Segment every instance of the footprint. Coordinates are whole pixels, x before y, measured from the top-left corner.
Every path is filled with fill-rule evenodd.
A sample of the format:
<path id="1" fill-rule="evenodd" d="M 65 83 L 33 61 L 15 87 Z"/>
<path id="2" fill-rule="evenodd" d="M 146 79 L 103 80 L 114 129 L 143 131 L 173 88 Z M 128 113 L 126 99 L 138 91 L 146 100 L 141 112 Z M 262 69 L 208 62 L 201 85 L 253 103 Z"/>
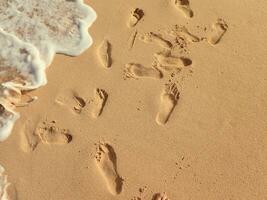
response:
<path id="1" fill-rule="evenodd" d="M 129 39 L 128 42 L 128 48 L 129 50 L 132 49 L 135 43 L 138 32 L 137 34 L 137 30 L 134 30 L 132 34 L 131 34 Z"/>
<path id="2" fill-rule="evenodd" d="M 216 23 L 214 24 L 213 25 L 211 32 L 207 39 L 208 41 L 211 45 L 215 45 L 219 43 L 223 36 L 226 32 L 228 30 L 228 26 L 224 20 L 222 19 L 218 19 Z"/>
<path id="3" fill-rule="evenodd" d="M 111 45 L 108 40 L 104 39 L 103 41 L 98 48 L 98 56 L 100 63 L 104 66 L 102 67 L 109 68 L 110 68 L 112 63 L 111 56 Z"/>
<path id="4" fill-rule="evenodd" d="M 40 142 L 40 140 L 39 136 L 35 134 L 35 126 L 33 121 L 27 120 L 29 121 L 24 122 L 24 124 L 21 130 L 20 135 L 21 138 L 20 143 L 21 149 L 26 153 L 34 151 Z"/>
<path id="5" fill-rule="evenodd" d="M 72 141 L 72 136 L 69 131 L 69 130 L 65 129 L 61 129 L 57 126 L 55 121 L 48 122 L 47 120 L 35 121 L 26 119 L 28 120 L 24 122 L 24 124 L 20 133 L 20 146 L 23 152 L 28 153 L 34 151 L 40 143 L 48 144 L 53 145 L 61 145 L 69 143 Z"/>
<path id="6" fill-rule="evenodd" d="M 108 96 L 107 92 L 105 90 L 97 88 L 95 91 L 93 103 L 92 108 L 91 114 L 93 118 L 97 118 L 102 114 L 104 106 L 105 106 Z"/>
<path id="7" fill-rule="evenodd" d="M 37 96 L 33 96 L 29 95 L 26 93 L 21 96 L 21 100 L 20 102 L 15 104 L 16 107 L 24 107 L 29 106 L 29 105 L 39 99 L 38 98 Z"/>
<path id="8" fill-rule="evenodd" d="M 119 175 L 117 171 L 117 159 L 116 154 L 112 146 L 106 143 L 99 143 L 97 147 L 97 151 L 95 157 L 96 164 L 99 171 L 106 183 L 107 187 L 109 191 L 112 195 L 117 195 L 121 193 L 123 184 L 123 180 Z"/>
<path id="9" fill-rule="evenodd" d="M 161 96 L 161 103 L 159 109 L 159 111 L 156 117 L 156 121 L 159 125 L 163 125 L 166 124 L 177 103 L 179 99 L 179 94 L 180 94 L 176 85 L 177 84 L 172 84 L 167 86 L 164 92 Z"/>
<path id="10" fill-rule="evenodd" d="M 192 18 L 193 16 L 194 15 L 192 10 L 190 6 L 189 0 L 172 0 L 173 2 L 173 3 L 178 10 L 183 13 L 185 17 Z"/>
<path id="11" fill-rule="evenodd" d="M 51 145 L 52 144 L 61 145 L 69 143 L 72 141 L 72 136 L 69 131 L 70 130 L 65 129 L 61 129 L 57 126 L 55 121 L 47 122 L 48 121 L 43 121 L 38 124 L 36 129 L 35 130 L 35 135 L 38 135 L 42 143 Z"/>
<path id="12" fill-rule="evenodd" d="M 56 97 L 55 101 L 60 105 L 65 106 L 69 108 L 75 113 L 79 114 L 83 113 L 91 115 L 94 119 L 101 115 L 102 112 L 106 102 L 108 96 L 106 92 L 104 90 L 100 89 L 96 89 L 95 91 L 94 98 L 93 100 L 86 100 L 78 95 L 75 91 L 70 91 L 72 90 L 62 92 L 61 94 Z"/>
<path id="13" fill-rule="evenodd" d="M 159 53 L 155 53 L 157 54 L 154 54 L 155 59 L 157 62 L 159 67 L 164 70 L 167 71 L 171 71 L 175 69 L 180 69 L 184 66 L 187 66 L 192 64 L 192 61 L 190 59 L 182 57 L 177 57 L 166 55 Z"/>
<path id="14" fill-rule="evenodd" d="M 192 43 L 199 42 L 201 41 L 201 39 L 195 35 L 190 32 L 189 31 L 185 26 L 180 26 L 176 25 L 172 30 L 167 30 L 166 33 L 174 37 L 178 37 L 177 36 L 184 38 L 188 41 Z"/>
<path id="15" fill-rule="evenodd" d="M 128 27 L 132 28 L 132 27 L 136 26 L 139 21 L 141 20 L 144 15 L 144 13 L 142 9 L 136 8 L 131 14 L 130 18 L 128 22 Z"/>
<path id="16" fill-rule="evenodd" d="M 169 199 L 165 193 L 157 193 L 153 195 L 152 200 L 169 200 Z"/>
<path id="17" fill-rule="evenodd" d="M 70 108 L 71 110 L 72 111 L 79 114 L 86 105 L 86 101 L 81 97 L 77 94 L 77 92 L 70 90 L 68 90 L 61 93 L 56 97 L 55 102 L 62 106 L 66 106 Z"/>
<path id="18" fill-rule="evenodd" d="M 131 63 L 129 63 L 125 65 L 125 69 L 124 72 L 126 77 L 129 78 L 146 78 L 161 79 L 163 76 L 161 72 L 155 68 L 147 68 L 139 64 Z"/>
<path id="19" fill-rule="evenodd" d="M 82 97 L 78 96 L 78 94 L 73 94 L 73 100 L 74 102 L 73 109 L 77 114 L 78 112 L 78 114 L 82 112 L 82 109 L 86 106 L 86 102 L 85 101 Z"/>
<path id="20" fill-rule="evenodd" d="M 173 45 L 172 44 L 172 43 L 164 39 L 160 36 L 152 32 L 144 34 L 139 37 L 140 40 L 146 43 L 151 43 L 159 45 L 159 46 L 164 48 L 167 49 L 171 49 Z"/>

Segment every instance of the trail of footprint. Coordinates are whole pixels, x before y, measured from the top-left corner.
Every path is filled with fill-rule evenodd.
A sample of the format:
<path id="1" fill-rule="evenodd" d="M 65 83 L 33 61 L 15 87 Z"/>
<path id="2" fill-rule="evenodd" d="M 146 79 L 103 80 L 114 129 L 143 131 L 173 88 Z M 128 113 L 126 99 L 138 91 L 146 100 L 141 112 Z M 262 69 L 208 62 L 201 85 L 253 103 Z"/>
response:
<path id="1" fill-rule="evenodd" d="M 184 26 L 179 26 L 177 25 L 172 28 L 174 29 L 168 30 L 166 32 L 166 33 L 174 37 L 178 37 L 177 36 L 184 38 L 188 41 L 192 43 L 199 42 L 202 40 L 197 36 L 193 34 Z"/>
<path id="2" fill-rule="evenodd" d="M 143 18 L 144 14 L 143 10 L 138 8 L 136 8 L 131 14 L 131 15 L 128 22 L 128 27 L 132 28 L 132 27 L 136 26 L 139 21 Z"/>
<path id="3" fill-rule="evenodd" d="M 125 69 L 124 72 L 126 77 L 129 78 L 146 78 L 161 79 L 163 76 L 163 74 L 158 70 L 154 68 L 147 68 L 139 64 L 131 63 L 129 63 L 125 65 Z"/>
<path id="4" fill-rule="evenodd" d="M 62 106 L 65 106 L 71 109 L 71 111 L 72 111 L 79 114 L 86 105 L 86 101 L 81 97 L 77 94 L 77 92 L 70 90 L 66 90 L 61 93 L 56 97 L 55 102 Z"/>
<path id="5" fill-rule="evenodd" d="M 160 36 L 152 32 L 148 33 L 147 33 L 140 36 L 139 39 L 140 40 L 146 43 L 152 43 L 160 46 L 161 47 L 165 48 L 166 49 L 171 49 L 173 45 L 172 44 L 172 43 L 167 40 L 164 39 Z"/>
<path id="6" fill-rule="evenodd" d="M 111 53 L 111 45 L 108 40 L 104 39 L 103 41 L 98 48 L 98 53 L 97 51 L 98 58 L 103 67 L 108 68 L 110 68 L 112 64 Z"/>
<path id="7" fill-rule="evenodd" d="M 171 71 L 175 69 L 180 69 L 184 66 L 187 66 L 192 64 L 192 63 L 191 59 L 182 57 L 177 57 L 166 55 L 159 53 L 155 53 L 157 54 L 154 54 L 155 59 L 158 63 L 158 67 L 166 71 Z"/>
<path id="8" fill-rule="evenodd" d="M 180 94 L 176 85 L 177 84 L 171 84 L 166 87 L 164 92 L 161 96 L 161 102 L 158 113 L 156 117 L 156 121 L 159 125 L 163 125 L 166 124 L 172 113 L 179 99 L 179 94 Z"/>
<path id="9" fill-rule="evenodd" d="M 72 135 L 71 135 L 69 130 L 67 129 L 61 129 L 57 126 L 55 121 L 48 122 L 46 121 L 41 121 L 37 126 L 36 130 L 35 131 L 35 135 L 38 135 L 40 139 L 41 142 L 45 144 L 50 144 L 48 145 L 54 144 L 61 145 L 69 143 L 72 141 Z"/>
<path id="10" fill-rule="evenodd" d="M 210 34 L 207 39 L 208 41 L 211 45 L 215 45 L 218 44 L 228 29 L 228 26 L 226 22 L 222 19 L 218 19 L 216 23 L 214 23 Z"/>
<path id="11" fill-rule="evenodd" d="M 152 200 L 169 200 L 169 199 L 165 193 L 157 193 L 153 195 Z"/>
<path id="12" fill-rule="evenodd" d="M 102 113 L 108 97 L 108 93 L 105 90 L 97 88 L 94 93 L 94 98 L 92 107 L 91 114 L 93 118 L 98 118 Z"/>
<path id="13" fill-rule="evenodd" d="M 112 146 L 106 143 L 99 143 L 97 147 L 97 151 L 95 157 L 96 164 L 99 171 L 103 178 L 106 183 L 107 187 L 109 191 L 112 195 L 117 195 L 121 193 L 123 184 L 123 180 L 119 175 L 117 171 L 117 159 L 116 154 Z"/>
<path id="14" fill-rule="evenodd" d="M 194 14 L 190 6 L 189 0 L 172 0 L 174 5 L 179 11 L 183 13 L 185 17 L 192 18 Z"/>

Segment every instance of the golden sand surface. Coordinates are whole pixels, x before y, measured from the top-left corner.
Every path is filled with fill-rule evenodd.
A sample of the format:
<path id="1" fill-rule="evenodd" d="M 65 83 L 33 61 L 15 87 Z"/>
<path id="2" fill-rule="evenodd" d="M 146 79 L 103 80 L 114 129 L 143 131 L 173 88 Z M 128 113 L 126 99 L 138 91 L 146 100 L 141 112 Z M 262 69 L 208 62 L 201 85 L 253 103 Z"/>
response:
<path id="1" fill-rule="evenodd" d="M 239 200 L 263 200 L 267 198 L 267 139 L 266 135 L 267 97 L 267 46 L 267 3 L 262 0 L 200 0 L 113 0 L 85 0 L 96 11 L 98 18 L 89 31 L 94 41 L 93 46 L 80 56 L 76 57 L 57 55 L 53 63 L 47 70 L 48 85 L 27 94 L 39 97 L 27 106 L 17 108 L 21 115 L 10 137 L 0 145 L 0 163 L 5 167 L 9 182 L 14 186 L 18 200 Z"/>

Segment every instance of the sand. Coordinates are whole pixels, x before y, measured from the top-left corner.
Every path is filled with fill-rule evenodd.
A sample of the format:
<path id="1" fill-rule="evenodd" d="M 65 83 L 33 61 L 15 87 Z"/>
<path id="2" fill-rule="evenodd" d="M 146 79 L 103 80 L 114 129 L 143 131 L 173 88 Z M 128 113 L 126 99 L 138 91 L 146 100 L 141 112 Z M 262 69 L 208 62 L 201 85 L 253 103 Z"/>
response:
<path id="1" fill-rule="evenodd" d="M 212 200 L 241 199 L 258 200 L 267 198 L 267 147 L 266 134 L 267 94 L 266 89 L 267 83 L 266 34 L 267 28 L 266 1 L 236 0 L 191 1 L 147 0 L 114 0 L 110 1 L 98 0 L 85 1 L 98 13 L 98 18 L 89 31 L 94 41 L 93 46 L 77 58 L 58 54 L 47 72 L 48 85 L 27 94 L 39 98 L 26 106 L 16 108 L 21 115 L 10 137 L 0 144 L 0 162 L 4 168 L 19 200 L 109 200 L 113 199 L 124 200 Z"/>

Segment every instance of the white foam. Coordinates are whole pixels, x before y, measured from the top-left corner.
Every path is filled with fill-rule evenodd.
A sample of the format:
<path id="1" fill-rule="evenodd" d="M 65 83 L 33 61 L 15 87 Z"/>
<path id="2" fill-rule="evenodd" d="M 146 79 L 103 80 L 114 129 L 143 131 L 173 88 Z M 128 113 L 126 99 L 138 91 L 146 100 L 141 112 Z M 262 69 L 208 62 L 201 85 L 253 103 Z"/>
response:
<path id="1" fill-rule="evenodd" d="M 29 43 L 23 42 L 14 36 L 4 31 L 0 27 L 0 47 L 1 45 L 0 54 L 0 79 L 2 86 L 9 87 L 14 87 L 24 89 L 34 89 L 43 85 L 46 83 L 45 70 L 46 67 L 44 62 L 41 60 L 39 52 L 34 46 Z"/>
<path id="2" fill-rule="evenodd" d="M 77 56 L 90 47 L 92 43 L 92 39 L 88 33 L 88 29 L 96 19 L 96 14 L 93 9 L 83 3 L 83 0 L 0 0 L 0 43 L 1 47 L 0 52 L 0 141 L 5 140 L 10 134 L 16 120 L 19 118 L 19 114 L 14 111 L 15 104 L 19 102 L 22 90 L 36 89 L 46 83 L 45 68 L 50 65 L 56 53 L 60 53 L 73 56 Z"/>
<path id="3" fill-rule="evenodd" d="M 40 52 L 42 58 L 48 66 L 56 53 L 62 53 L 74 56 L 76 56 L 80 54 L 92 44 L 92 40 L 88 32 L 88 27 L 96 20 L 96 14 L 93 9 L 85 5 L 82 0 L 5 0 L 0 3 L 0 26 L 6 31 L 15 35 L 23 41 L 34 44 Z"/>
<path id="4" fill-rule="evenodd" d="M 10 199 L 9 198 L 7 193 L 7 189 L 10 184 L 7 180 L 7 175 L 4 174 L 5 170 L 0 164 L 0 200 L 12 200 Z"/>
<path id="5" fill-rule="evenodd" d="M 5 140 L 10 134 L 12 129 L 15 122 L 19 117 L 18 113 L 13 111 L 14 106 L 13 104 L 17 103 L 20 99 L 20 90 L 25 90 L 38 88 L 46 83 L 45 68 L 45 64 L 40 58 L 39 51 L 32 45 L 28 43 L 23 42 L 14 36 L 7 33 L 0 28 L 0 46 L 2 47 L 0 50 L 0 84 L 1 82 L 0 91 L 0 102 L 1 106 L 0 117 L 0 141 Z"/>
<path id="6" fill-rule="evenodd" d="M 6 109 L 5 113 L 0 116 L 0 121 L 1 125 L 0 130 L 0 142 L 6 140 L 9 136 L 10 135 L 14 125 L 16 121 L 19 117 L 19 114 L 7 108 Z"/>

